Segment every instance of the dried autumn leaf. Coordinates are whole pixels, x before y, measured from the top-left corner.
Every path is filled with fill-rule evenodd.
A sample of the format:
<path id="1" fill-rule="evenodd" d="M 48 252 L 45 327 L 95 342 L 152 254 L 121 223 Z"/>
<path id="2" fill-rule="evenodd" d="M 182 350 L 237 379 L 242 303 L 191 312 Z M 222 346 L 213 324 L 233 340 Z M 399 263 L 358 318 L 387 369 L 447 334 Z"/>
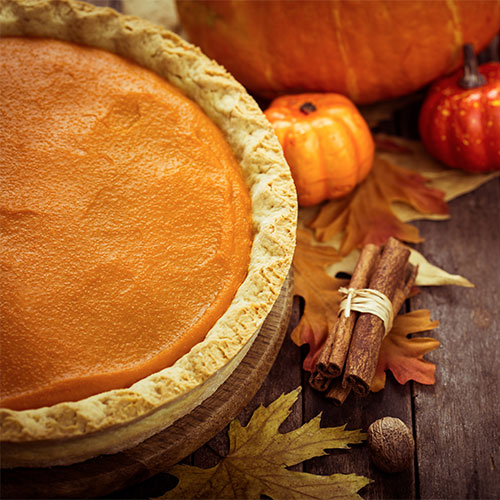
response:
<path id="1" fill-rule="evenodd" d="M 500 175 L 500 172 L 492 172 L 484 174 L 472 174 L 459 169 L 449 168 L 431 157 L 426 151 L 421 142 L 380 134 L 375 136 L 377 147 L 378 155 L 388 161 L 425 177 L 428 181 L 428 186 L 444 192 L 444 200 L 448 201 L 474 190 L 484 183 Z M 401 221 L 406 222 L 422 219 L 441 220 L 449 216 L 436 213 L 423 213 L 406 204 L 395 202 L 392 206 L 394 213 Z"/>
<path id="2" fill-rule="evenodd" d="M 467 287 L 474 287 L 474 284 L 462 276 L 455 274 L 451 274 L 432 264 L 420 253 L 412 248 L 410 248 L 410 252 L 411 252 L 409 260 L 413 265 L 418 265 L 418 273 L 416 283 L 417 286 L 432 286 L 453 285 Z"/>
<path id="3" fill-rule="evenodd" d="M 168 471 L 180 479 L 176 488 L 166 493 L 161 499 L 233 498 L 246 499 L 260 498 L 262 494 L 277 499 L 285 498 L 294 499 L 361 499 L 357 492 L 371 481 L 367 478 L 353 474 L 333 474 L 329 476 L 322 476 L 287 470 L 286 467 L 297 464 L 313 457 L 325 455 L 325 449 L 334 448 L 346 449 L 348 445 L 362 442 L 367 436 L 358 430 L 350 431 L 345 430 L 345 426 L 330 428 L 320 428 L 321 414 L 296 430 L 281 435 L 277 430 L 289 414 L 291 406 L 297 401 L 300 388 L 278 398 L 266 408 L 261 406 L 254 413 L 246 427 L 242 426 L 237 419 L 232 422 L 229 429 L 230 449 L 228 455 L 216 466 L 209 469 L 205 469 L 184 465 L 177 465 Z"/>
<path id="4" fill-rule="evenodd" d="M 353 250 L 348 256 L 341 258 L 334 248 L 327 244 L 322 244 L 314 240 L 310 232 L 304 229 L 299 229 L 297 235 L 297 243 L 294 260 L 294 295 L 302 296 L 305 300 L 304 313 L 291 335 L 292 340 L 299 346 L 309 344 L 309 351 L 303 362 L 303 368 L 307 371 L 313 370 L 322 347 L 329 331 L 335 323 L 341 296 L 338 292 L 338 288 L 346 284 L 346 280 L 336 279 L 336 274 L 340 272 L 352 274 L 359 255 L 359 250 Z M 410 247 L 411 254 L 410 262 L 419 266 L 416 285 L 421 286 L 455 285 L 469 287 L 475 286 L 464 277 L 448 273 L 440 268 L 429 263 L 424 256 Z M 398 321 L 404 323 L 406 316 L 402 316 Z"/>
<path id="5" fill-rule="evenodd" d="M 420 212 L 430 214 L 448 214 L 448 208 L 444 200 L 444 194 L 439 190 L 428 188 L 426 179 L 420 175 L 398 166 L 376 154 L 371 174 L 346 197 L 328 202 L 321 207 L 318 214 L 311 224 L 317 239 L 324 242 L 330 240 L 336 233 L 344 233 L 340 249 L 341 255 L 348 255 L 354 248 L 360 248 L 368 243 L 383 244 L 391 235 L 403 241 L 416 243 L 422 241 L 417 228 L 401 221 L 392 211 L 391 204 L 397 201 L 406 203 Z"/>
<path id="6" fill-rule="evenodd" d="M 337 290 L 346 281 L 333 278 L 340 271 L 351 275 L 359 255 L 359 251 L 355 250 L 345 257 L 340 259 L 334 248 L 327 244 L 317 243 L 308 231 L 300 229 L 298 233 L 297 246 L 294 261 L 295 289 L 293 294 L 302 296 L 305 300 L 304 314 L 299 323 L 292 333 L 292 340 L 298 345 L 309 344 L 310 348 L 302 367 L 308 371 L 312 372 L 329 330 L 335 322 L 341 297 Z M 411 248 L 410 262 L 419 266 L 416 285 L 420 286 L 453 285 L 469 287 L 474 285 L 461 276 L 451 274 L 431 264 L 418 252 Z M 434 366 L 419 358 L 420 350 L 409 349 L 406 357 L 391 356 L 391 365 L 398 374 L 404 373 L 406 365 L 408 373 L 421 373 L 414 379 L 422 383 L 433 383 Z M 435 339 L 397 339 L 399 329 L 393 329 L 384 341 L 383 349 L 389 349 L 389 353 L 397 352 L 396 345 L 427 348 L 424 353 L 440 344 Z M 397 316 L 395 327 L 412 333 L 437 327 L 438 322 L 425 322 L 423 317 L 419 317 L 420 322 L 415 325 L 413 314 Z M 375 382 L 375 390 L 381 390 L 385 384 L 385 366 L 382 370 L 379 366 Z M 402 374 L 400 379 L 406 381 Z"/>
<path id="7" fill-rule="evenodd" d="M 330 276 L 325 271 L 325 267 L 340 259 L 339 253 L 330 246 L 313 245 L 311 232 L 300 228 L 297 232 L 297 243 L 293 262 L 294 280 L 294 294 L 303 297 L 305 301 L 304 313 L 291 335 L 292 340 L 298 345 L 309 344 L 310 350 L 304 362 L 304 369 L 311 371 L 315 364 L 321 348 L 329 330 L 335 324 L 338 308 L 341 298 L 337 288 L 345 284 L 345 280 L 340 280 Z"/>
<path id="8" fill-rule="evenodd" d="M 441 344 L 438 340 L 428 337 L 416 337 L 408 338 L 407 335 L 434 329 L 439 325 L 438 321 L 430 321 L 430 312 L 426 310 L 418 310 L 396 317 L 393 327 L 382 343 L 375 377 L 371 386 L 372 391 L 377 392 L 384 388 L 386 377 L 386 370 L 390 370 L 401 385 L 412 379 L 420 383 L 429 385 L 435 383 L 435 374 L 436 366 L 432 363 L 423 359 L 425 354 L 437 348 Z"/>
<path id="9" fill-rule="evenodd" d="M 409 261 L 413 264 L 418 266 L 418 273 L 416 281 L 416 286 L 436 286 L 451 285 L 467 287 L 475 287 L 470 281 L 461 275 L 451 274 L 435 265 L 431 264 L 424 256 L 413 248 L 409 248 L 411 253 Z M 352 274 L 356 263 L 359 257 L 360 252 L 356 249 L 340 260 L 333 263 L 326 268 L 326 272 L 331 276 L 335 276 L 340 273 Z"/>

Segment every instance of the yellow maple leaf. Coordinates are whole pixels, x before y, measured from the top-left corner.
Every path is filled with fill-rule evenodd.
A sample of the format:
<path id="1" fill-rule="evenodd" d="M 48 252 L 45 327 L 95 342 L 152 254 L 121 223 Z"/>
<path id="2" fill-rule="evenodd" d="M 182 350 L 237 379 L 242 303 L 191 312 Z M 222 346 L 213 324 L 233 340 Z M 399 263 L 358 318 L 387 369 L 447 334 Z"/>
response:
<path id="1" fill-rule="evenodd" d="M 326 454 L 325 449 L 337 448 L 346 449 L 351 444 L 361 443 L 367 436 L 359 430 L 347 431 L 344 426 L 329 428 L 320 428 L 321 414 L 297 429 L 281 435 L 277 429 L 288 416 L 299 395 L 300 387 L 295 390 L 281 396 L 267 407 L 261 406 L 255 411 L 246 427 L 242 426 L 237 419 L 232 422 L 229 429 L 230 449 L 228 454 L 217 466 L 207 469 L 184 465 L 177 465 L 167 471 L 180 479 L 179 483 L 174 489 L 166 493 L 161 499 L 235 498 L 242 499 L 255 499 L 265 495 L 275 499 L 361 499 L 357 492 L 371 481 L 367 478 L 353 474 L 335 474 L 323 476 L 287 470 L 286 467 L 294 465 L 308 459 Z"/>
<path id="2" fill-rule="evenodd" d="M 336 250 L 329 246 L 313 245 L 311 232 L 301 228 L 297 232 L 297 243 L 293 262 L 294 278 L 294 295 L 302 296 L 305 301 L 304 312 L 299 322 L 292 332 L 291 338 L 298 345 L 309 344 L 309 352 L 304 361 L 304 369 L 311 371 L 315 364 L 321 348 L 329 330 L 334 326 L 341 297 L 338 291 L 339 287 L 345 285 L 347 280 L 340 280 L 330 276 L 325 272 L 325 267 L 333 263 L 341 258 Z"/>
<path id="3" fill-rule="evenodd" d="M 396 317 L 392 329 L 383 341 L 380 352 L 375 377 L 371 385 L 371 390 L 376 392 L 384 388 L 386 377 L 385 370 L 390 370 L 401 385 L 412 379 L 420 383 L 429 385 L 435 383 L 435 374 L 436 366 L 432 363 L 423 359 L 424 354 L 437 348 L 441 344 L 438 340 L 428 337 L 414 337 L 408 338 L 408 335 L 434 329 L 439 325 L 438 321 L 430 321 L 430 312 L 426 310 L 416 310 Z"/>
<path id="4" fill-rule="evenodd" d="M 324 242 L 329 240 L 338 233 L 343 233 L 340 251 L 341 255 L 348 255 L 354 248 L 360 248 L 368 243 L 383 244 L 391 236 L 407 242 L 417 243 L 422 241 L 417 228 L 402 221 L 392 211 L 391 205 L 396 201 L 403 202 L 423 213 L 448 215 L 448 208 L 444 200 L 444 193 L 428 187 L 426 179 L 420 175 L 398 166 L 376 154 L 371 172 L 367 178 L 346 197 L 332 200 L 322 205 L 317 216 L 310 224 L 317 239 Z"/>

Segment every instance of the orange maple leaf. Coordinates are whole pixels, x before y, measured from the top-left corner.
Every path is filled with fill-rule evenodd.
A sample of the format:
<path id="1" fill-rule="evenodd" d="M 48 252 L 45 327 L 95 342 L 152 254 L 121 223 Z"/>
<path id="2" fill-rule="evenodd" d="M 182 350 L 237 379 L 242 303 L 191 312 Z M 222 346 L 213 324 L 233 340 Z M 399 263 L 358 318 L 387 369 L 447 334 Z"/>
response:
<path id="1" fill-rule="evenodd" d="M 430 312 L 426 310 L 417 310 L 396 317 L 393 327 L 382 343 L 375 377 L 371 386 L 373 393 L 385 388 L 386 370 L 390 370 L 401 385 L 412 379 L 422 384 L 430 385 L 435 383 L 435 374 L 436 366 L 432 363 L 423 359 L 424 354 L 437 348 L 441 344 L 438 340 L 428 337 L 407 337 L 409 334 L 432 330 L 439 325 L 438 320 L 430 321 Z"/>
<path id="2" fill-rule="evenodd" d="M 298 295 L 304 298 L 305 304 L 303 315 L 291 335 L 292 340 L 298 345 L 309 344 L 310 349 L 303 365 L 304 369 L 309 371 L 313 369 L 329 330 L 335 323 L 341 296 L 337 289 L 346 284 L 346 280 L 332 278 L 325 271 L 326 266 L 342 259 L 333 247 L 315 245 L 311 243 L 312 237 L 310 232 L 301 228 L 297 232 L 297 243 L 293 262 L 294 276 L 294 295 Z"/>
<path id="3" fill-rule="evenodd" d="M 417 228 L 409 224 L 400 221 L 391 209 L 391 203 L 397 201 L 406 203 L 422 213 L 429 214 L 448 214 L 448 209 L 443 192 L 426 186 L 427 180 L 420 175 L 398 166 L 375 154 L 374 164 L 369 176 L 346 197 L 330 201 L 321 206 L 319 213 L 310 224 L 317 239 L 324 242 L 329 240 L 337 233 L 344 232 L 340 250 L 341 255 L 346 255 L 356 248 L 360 248 L 368 243 L 383 244 L 391 236 L 407 242 L 417 243 L 422 241 Z"/>

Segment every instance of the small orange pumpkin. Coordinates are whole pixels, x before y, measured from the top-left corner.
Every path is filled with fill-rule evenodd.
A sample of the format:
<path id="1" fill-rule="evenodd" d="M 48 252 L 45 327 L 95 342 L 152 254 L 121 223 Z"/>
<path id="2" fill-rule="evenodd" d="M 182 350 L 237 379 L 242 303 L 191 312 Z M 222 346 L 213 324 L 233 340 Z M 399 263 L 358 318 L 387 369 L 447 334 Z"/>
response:
<path id="1" fill-rule="evenodd" d="M 290 167 L 297 191 L 299 206 L 311 206 L 328 199 L 338 198 L 347 194 L 368 175 L 372 165 L 374 152 L 374 142 L 367 124 L 353 103 L 347 98 L 339 94 L 327 93 L 323 94 L 306 94 L 283 96 L 274 100 L 264 113 L 273 126 L 284 152 L 285 157 Z"/>

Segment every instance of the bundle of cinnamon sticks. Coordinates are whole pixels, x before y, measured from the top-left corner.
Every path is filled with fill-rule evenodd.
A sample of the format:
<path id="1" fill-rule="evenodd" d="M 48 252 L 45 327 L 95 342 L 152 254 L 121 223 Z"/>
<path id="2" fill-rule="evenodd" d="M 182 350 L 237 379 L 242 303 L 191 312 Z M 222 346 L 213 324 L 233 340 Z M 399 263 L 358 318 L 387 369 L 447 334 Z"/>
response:
<path id="1" fill-rule="evenodd" d="M 386 333 L 384 322 L 379 316 L 370 312 L 344 311 L 339 315 L 324 344 L 314 370 L 311 375 L 310 384 L 313 388 L 322 391 L 337 404 L 341 405 L 351 391 L 360 396 L 366 396 L 369 392 L 376 370 L 381 344 Z M 396 239 L 391 237 L 383 247 L 372 244 L 364 245 L 354 271 L 348 288 L 356 290 L 361 289 L 375 290 L 384 294 L 392 306 L 392 315 L 397 315 L 414 285 L 418 269 L 409 262 L 410 250 Z"/>

